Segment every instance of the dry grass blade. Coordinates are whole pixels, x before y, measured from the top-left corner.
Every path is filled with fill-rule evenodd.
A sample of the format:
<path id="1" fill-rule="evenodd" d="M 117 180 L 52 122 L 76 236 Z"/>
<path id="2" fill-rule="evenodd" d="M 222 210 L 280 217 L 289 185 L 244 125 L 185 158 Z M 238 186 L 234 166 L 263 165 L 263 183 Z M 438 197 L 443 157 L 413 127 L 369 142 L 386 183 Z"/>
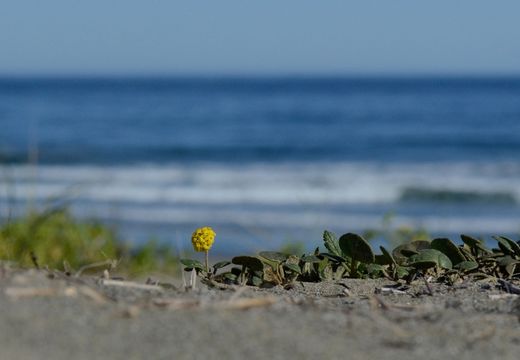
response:
<path id="1" fill-rule="evenodd" d="M 380 309 L 385 310 L 390 310 L 390 305 L 389 305 L 378 296 L 376 295 L 374 295 L 370 297 L 370 305 L 372 310 L 376 310 Z"/>
<path id="2" fill-rule="evenodd" d="M 118 262 L 117 260 L 113 260 L 109 259 L 104 261 L 94 263 L 83 266 L 76 272 L 74 276 L 77 277 L 81 276 L 81 274 L 85 271 L 89 269 L 105 266 L 109 266 L 112 269 L 116 267 Z"/>
<path id="3" fill-rule="evenodd" d="M 201 280 L 200 278 L 201 283 L 202 283 L 210 287 L 217 288 L 221 290 L 234 290 L 239 286 L 235 285 L 231 285 L 225 284 L 215 281 L 211 279 L 206 279 L 202 278 Z"/>
<path id="4" fill-rule="evenodd" d="M 227 301 L 232 302 L 236 300 L 246 291 L 246 287 L 238 287 L 235 292 L 230 298 L 230 299 Z"/>
<path id="5" fill-rule="evenodd" d="M 401 295 L 405 295 L 409 294 L 405 291 L 399 290 L 398 289 L 382 287 L 380 290 L 381 293 L 384 294 L 388 294 Z"/>
<path id="6" fill-rule="evenodd" d="M 200 305 L 200 301 L 193 299 L 174 299 L 170 298 L 170 299 L 159 298 L 153 300 L 153 304 L 159 307 L 166 308 L 170 310 L 176 310 L 197 307 Z"/>
<path id="7" fill-rule="evenodd" d="M 276 303 L 277 299 L 274 297 L 265 297 L 261 298 L 249 298 L 237 299 L 233 301 L 228 301 L 222 302 L 215 304 L 215 307 L 221 309 L 226 309 L 243 310 L 252 308 L 270 306 Z"/>
<path id="8" fill-rule="evenodd" d="M 196 286 L 197 274 L 195 269 L 192 269 L 190 277 L 190 283 L 189 287 L 194 290 L 196 289 Z"/>
<path id="9" fill-rule="evenodd" d="M 57 296 L 58 292 L 56 288 L 46 287 L 7 287 L 4 292 L 9 297 L 15 300 L 22 298 L 38 297 L 42 297 Z"/>
<path id="10" fill-rule="evenodd" d="M 471 346 L 479 342 L 488 340 L 495 335 L 496 331 L 496 326 L 493 324 L 490 325 L 481 329 L 476 330 L 468 335 L 466 343 L 466 345 L 470 347 Z"/>
<path id="11" fill-rule="evenodd" d="M 24 298 L 41 297 L 46 297 L 63 296 L 71 298 L 75 298 L 79 293 L 99 304 L 105 304 L 108 302 L 107 298 L 100 293 L 88 286 L 83 285 L 78 287 L 72 286 L 68 286 L 62 289 L 51 287 L 7 287 L 5 290 L 5 294 L 12 299 L 16 300 Z"/>
<path id="12" fill-rule="evenodd" d="M 270 297 L 254 298 L 247 298 L 223 301 L 221 301 L 210 303 L 205 302 L 203 303 L 199 300 L 192 299 L 162 298 L 157 298 L 152 301 L 154 305 L 171 310 L 177 310 L 193 308 L 202 309 L 221 309 L 242 310 L 246 310 L 252 308 L 269 306 L 277 302 L 277 298 L 269 296 Z"/>
<path id="13" fill-rule="evenodd" d="M 370 303 L 372 311 L 370 316 L 374 322 L 378 324 L 378 327 L 384 328 L 388 329 L 387 333 L 392 336 L 384 340 L 385 344 L 394 347 L 407 347 L 413 344 L 412 340 L 413 338 L 409 332 L 405 331 L 402 327 L 383 316 L 380 310 L 386 311 L 391 309 L 393 305 L 390 305 L 385 302 L 378 296 L 374 295 L 375 296 L 370 297 Z"/>
<path id="14" fill-rule="evenodd" d="M 144 290 L 153 291 L 163 292 L 165 290 L 160 286 L 156 285 L 142 284 L 134 282 L 124 281 L 118 280 L 102 279 L 101 284 L 105 286 L 113 286 L 129 288 Z"/>
<path id="15" fill-rule="evenodd" d="M 106 297 L 97 291 L 88 286 L 80 286 L 78 289 L 81 294 L 92 300 L 96 303 L 101 305 L 109 302 Z"/>
<path id="16" fill-rule="evenodd" d="M 518 295 L 513 294 L 509 293 L 505 293 L 507 294 L 492 294 L 488 295 L 489 299 L 494 300 L 499 300 L 511 298 L 518 298 Z"/>
<path id="17" fill-rule="evenodd" d="M 412 305 L 400 304 L 390 304 L 384 301 L 378 295 L 373 295 L 370 299 L 370 303 L 372 311 L 378 310 L 382 310 L 386 311 L 393 310 L 413 311 L 422 310 L 427 310 L 427 307 L 420 307 Z"/>

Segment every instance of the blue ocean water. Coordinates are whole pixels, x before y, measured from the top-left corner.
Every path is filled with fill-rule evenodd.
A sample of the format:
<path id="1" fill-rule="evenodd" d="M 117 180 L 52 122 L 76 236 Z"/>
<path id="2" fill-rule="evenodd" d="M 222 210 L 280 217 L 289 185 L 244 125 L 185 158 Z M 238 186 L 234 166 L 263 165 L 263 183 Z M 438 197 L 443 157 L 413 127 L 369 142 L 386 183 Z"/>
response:
<path id="1" fill-rule="evenodd" d="M 195 226 L 213 225 L 221 239 L 216 250 L 274 248 L 287 239 L 316 244 L 324 227 L 341 233 L 379 226 L 385 214 L 394 213 L 394 225 L 423 226 L 438 234 L 472 233 L 486 235 L 492 233 L 517 234 L 520 229 L 520 78 L 308 78 L 0 78 L 0 203 L 0 215 L 23 212 L 28 206 L 44 206 L 51 199 L 67 199 L 78 216 L 94 216 L 118 225 L 125 237 L 134 242 L 153 234 L 162 240 L 183 244 Z"/>

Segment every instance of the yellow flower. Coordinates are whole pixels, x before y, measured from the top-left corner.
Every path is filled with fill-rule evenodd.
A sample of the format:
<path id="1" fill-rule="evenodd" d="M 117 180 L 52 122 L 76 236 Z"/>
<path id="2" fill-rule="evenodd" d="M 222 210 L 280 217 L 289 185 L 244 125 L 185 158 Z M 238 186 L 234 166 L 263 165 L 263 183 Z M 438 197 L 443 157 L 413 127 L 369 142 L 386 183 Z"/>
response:
<path id="1" fill-rule="evenodd" d="M 202 227 L 194 231 L 192 235 L 192 243 L 195 251 L 200 252 L 208 252 L 211 247 L 214 241 L 216 234 L 211 227 Z"/>

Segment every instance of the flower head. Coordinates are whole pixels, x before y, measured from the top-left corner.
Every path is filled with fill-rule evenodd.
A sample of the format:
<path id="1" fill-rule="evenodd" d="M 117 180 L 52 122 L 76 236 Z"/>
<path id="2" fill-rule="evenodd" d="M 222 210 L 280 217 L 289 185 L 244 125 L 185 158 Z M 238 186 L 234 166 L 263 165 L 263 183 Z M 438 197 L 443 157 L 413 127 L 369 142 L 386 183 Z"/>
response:
<path id="1" fill-rule="evenodd" d="M 214 241 L 216 234 L 211 227 L 202 227 L 194 231 L 192 235 L 192 243 L 195 251 L 199 252 L 203 252 L 208 251 L 211 247 Z"/>

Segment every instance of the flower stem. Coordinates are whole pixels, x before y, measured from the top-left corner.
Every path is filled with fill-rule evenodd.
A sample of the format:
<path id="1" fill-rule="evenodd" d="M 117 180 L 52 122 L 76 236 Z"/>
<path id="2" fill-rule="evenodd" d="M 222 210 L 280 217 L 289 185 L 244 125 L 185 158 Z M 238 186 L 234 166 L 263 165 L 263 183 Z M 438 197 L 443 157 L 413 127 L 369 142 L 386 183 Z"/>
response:
<path id="1" fill-rule="evenodd" d="M 209 253 L 206 249 L 205 254 L 205 261 L 206 271 L 209 275 Z"/>

